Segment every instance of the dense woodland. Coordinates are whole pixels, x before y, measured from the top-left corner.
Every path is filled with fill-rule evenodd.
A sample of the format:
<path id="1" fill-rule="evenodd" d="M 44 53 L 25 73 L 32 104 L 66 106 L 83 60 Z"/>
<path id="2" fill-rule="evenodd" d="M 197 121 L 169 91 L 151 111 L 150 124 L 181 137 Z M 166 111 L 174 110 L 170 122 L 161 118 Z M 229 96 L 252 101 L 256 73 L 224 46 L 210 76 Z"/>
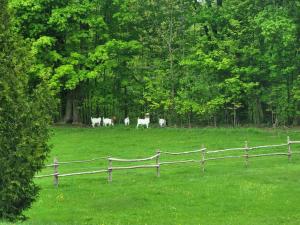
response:
<path id="1" fill-rule="evenodd" d="M 56 121 L 90 124 L 90 116 L 116 117 L 119 122 L 125 117 L 136 118 L 150 112 L 152 122 L 161 117 L 167 118 L 168 124 L 174 126 L 216 125 L 238 125 L 249 124 L 275 126 L 300 125 L 300 0 L 117 0 L 9 0 L 9 7 L 13 16 L 14 30 L 20 34 L 30 47 L 28 53 L 32 58 L 29 85 L 35 86 L 43 81 L 47 83 L 60 101 L 57 111 Z"/>

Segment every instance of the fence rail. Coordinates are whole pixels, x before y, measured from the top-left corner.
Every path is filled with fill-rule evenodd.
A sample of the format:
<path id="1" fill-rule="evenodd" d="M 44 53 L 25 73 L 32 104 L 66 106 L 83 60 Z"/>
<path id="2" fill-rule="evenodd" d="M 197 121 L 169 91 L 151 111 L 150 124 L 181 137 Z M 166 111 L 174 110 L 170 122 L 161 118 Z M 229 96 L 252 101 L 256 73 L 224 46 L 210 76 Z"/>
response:
<path id="1" fill-rule="evenodd" d="M 157 154 L 155 155 L 147 158 L 137 159 L 125 159 L 115 158 L 109 157 L 108 160 L 122 162 L 135 162 L 148 161 L 153 159 L 157 157 L 159 154 Z"/>
<path id="2" fill-rule="evenodd" d="M 205 169 L 205 162 L 210 161 L 227 159 L 240 158 L 245 158 L 245 166 L 248 167 L 250 157 L 251 158 L 270 156 L 288 156 L 288 161 L 290 161 L 292 154 L 300 154 L 300 151 L 292 152 L 291 145 L 296 144 L 300 144 L 300 141 L 290 141 L 290 137 L 287 137 L 287 143 L 282 144 L 268 145 L 249 147 L 246 141 L 244 147 L 236 148 L 231 148 L 207 151 L 203 144 L 200 149 L 196 150 L 179 152 L 173 152 L 163 151 L 157 150 L 155 155 L 146 158 L 134 159 L 126 159 L 110 157 L 100 157 L 92 159 L 84 160 L 79 160 L 64 162 L 59 162 L 57 158 L 54 158 L 53 164 L 46 165 L 46 167 L 53 167 L 55 173 L 43 175 L 34 176 L 38 178 L 54 177 L 54 184 L 57 188 L 59 177 L 63 177 L 72 176 L 92 174 L 103 173 L 108 173 L 108 181 L 111 182 L 112 180 L 112 172 L 116 170 L 142 169 L 145 168 L 156 168 L 156 174 L 158 178 L 160 175 L 160 166 L 163 165 L 179 164 L 188 163 L 200 163 L 200 164 L 204 173 Z M 60 175 L 57 168 L 61 165 L 65 165 L 79 163 L 89 163 L 98 160 L 108 160 L 108 165 L 107 169 L 95 170 L 94 171 L 76 172 L 61 174 Z M 181 156 L 183 155 L 196 154 L 199 153 L 199 159 L 191 159 L 168 161 L 164 161 L 160 162 L 160 157 L 163 155 Z M 284 147 L 287 146 L 287 152 L 276 152 L 256 154 L 248 154 L 255 150 L 264 149 Z M 113 162 L 126 163 L 133 163 L 140 162 L 151 161 L 155 159 L 155 163 L 142 165 L 122 166 L 113 166 L 112 164 Z M 226 155 L 206 158 L 207 154 L 216 154 L 221 153 L 232 152 L 233 151 L 243 151 L 244 153 L 240 155 Z"/>
<path id="3" fill-rule="evenodd" d="M 59 162 L 59 164 L 70 164 L 83 163 L 87 163 L 100 160 L 107 160 L 108 157 L 99 157 L 97 158 L 85 160 L 79 160 L 64 162 Z M 52 167 L 56 164 L 49 164 L 44 167 Z"/>
<path id="4" fill-rule="evenodd" d="M 222 152 L 233 151 L 246 150 L 246 148 L 244 147 L 240 148 L 232 148 L 217 150 L 208 151 L 205 153 L 209 154 Z"/>
<path id="5" fill-rule="evenodd" d="M 155 168 L 159 166 L 160 165 L 153 164 L 151 165 L 145 165 L 131 166 L 115 167 L 114 167 L 109 168 L 113 170 L 117 170 L 132 169 L 147 168 L 152 168 L 156 167 Z"/>
<path id="6" fill-rule="evenodd" d="M 78 172 L 66 174 L 62 174 L 60 175 L 58 174 L 59 177 L 63 177 L 70 176 L 78 175 L 93 174 L 106 172 L 109 170 L 104 169 L 102 170 L 90 171 L 82 172 Z"/>
<path id="7" fill-rule="evenodd" d="M 204 150 L 206 150 L 206 148 L 202 148 L 202 149 L 190 151 L 180 152 L 163 152 L 165 151 L 161 152 L 162 154 L 171 155 L 179 155 L 190 154 L 194 153 L 201 152 Z"/>
<path id="8" fill-rule="evenodd" d="M 280 144 L 276 145 L 272 145 L 258 146 L 249 148 L 249 149 L 254 150 L 255 149 L 268 148 L 272 148 L 279 147 L 288 146 L 288 144 Z"/>
<path id="9" fill-rule="evenodd" d="M 171 161 L 161 162 L 160 165 L 175 164 L 187 163 L 192 162 L 200 162 L 203 160 L 178 160 L 176 161 Z"/>
<path id="10" fill-rule="evenodd" d="M 229 156 L 217 157 L 209 158 L 205 159 L 205 161 L 216 160 L 226 159 L 231 158 L 242 158 L 246 156 L 244 155 L 241 155 L 237 156 Z"/>

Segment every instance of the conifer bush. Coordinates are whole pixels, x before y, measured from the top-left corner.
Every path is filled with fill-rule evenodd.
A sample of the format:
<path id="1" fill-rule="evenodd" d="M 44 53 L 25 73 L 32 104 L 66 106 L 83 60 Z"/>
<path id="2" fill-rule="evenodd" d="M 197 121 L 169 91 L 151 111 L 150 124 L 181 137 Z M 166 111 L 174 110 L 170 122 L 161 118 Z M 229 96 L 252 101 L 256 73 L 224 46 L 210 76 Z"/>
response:
<path id="1" fill-rule="evenodd" d="M 31 67 L 32 59 L 30 59 L 28 48 L 26 44 L 21 38 L 17 36 L 12 28 L 7 6 L 7 0 L 0 0 L 0 219 L 9 220 L 24 219 L 22 212 L 26 209 L 30 207 L 32 203 L 37 197 L 39 189 L 33 182 L 33 178 L 36 172 L 42 168 L 50 148 L 47 143 L 49 136 L 49 125 L 51 121 L 50 113 L 53 103 L 50 93 L 43 82 L 39 82 L 34 85 L 29 85 L 30 78 L 29 71 Z"/>

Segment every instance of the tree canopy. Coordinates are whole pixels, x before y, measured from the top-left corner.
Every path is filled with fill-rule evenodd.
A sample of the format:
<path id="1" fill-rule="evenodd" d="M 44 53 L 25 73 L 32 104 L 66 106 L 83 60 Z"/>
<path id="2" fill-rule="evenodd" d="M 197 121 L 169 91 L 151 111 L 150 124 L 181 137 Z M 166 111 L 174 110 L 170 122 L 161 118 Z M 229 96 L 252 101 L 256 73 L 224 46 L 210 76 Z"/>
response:
<path id="1" fill-rule="evenodd" d="M 300 101 L 299 86 L 300 82 L 299 73 L 300 1 L 276 0 L 200 0 L 164 0 L 160 1 L 146 0 L 86 0 L 82 1 L 74 0 L 61 1 L 57 0 L 10 0 L 10 6 L 15 12 L 15 27 L 21 35 L 32 43 L 31 50 L 36 60 L 32 70 L 41 78 L 48 81 L 48 85 L 57 91 L 57 96 L 61 101 L 60 118 L 67 122 L 78 122 L 89 123 L 90 116 L 116 116 L 120 119 L 127 116 L 136 117 L 148 111 L 154 118 L 166 117 L 171 124 L 247 124 L 288 125 L 299 124 Z"/>

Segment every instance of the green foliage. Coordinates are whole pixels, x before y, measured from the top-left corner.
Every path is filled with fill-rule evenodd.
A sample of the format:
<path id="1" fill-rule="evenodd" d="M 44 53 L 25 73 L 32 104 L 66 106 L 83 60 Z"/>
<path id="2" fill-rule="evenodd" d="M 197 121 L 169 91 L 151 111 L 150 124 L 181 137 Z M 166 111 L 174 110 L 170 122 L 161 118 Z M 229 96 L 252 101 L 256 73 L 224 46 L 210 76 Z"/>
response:
<path id="1" fill-rule="evenodd" d="M 22 212 L 31 206 L 32 202 L 36 199 L 39 189 L 33 181 L 33 178 L 36 172 L 41 170 L 49 150 L 48 142 L 49 134 L 49 130 L 48 126 L 51 120 L 50 110 L 52 109 L 54 103 L 47 87 L 41 83 L 34 87 L 29 87 L 29 69 L 31 65 L 27 44 L 18 37 L 11 28 L 6 1 L 0 0 L 0 20 L 1 24 L 0 29 L 0 126 L 0 162 L 1 166 L 0 175 L 0 218 L 4 219 L 13 220 L 23 218 Z"/>
<path id="2" fill-rule="evenodd" d="M 200 123 L 214 117 L 221 123 L 232 123 L 231 107 L 237 107 L 236 116 L 239 123 L 246 123 L 282 125 L 298 124 L 299 101 L 297 95 L 299 64 L 300 5 L 299 0 L 292 1 L 224 0 L 213 1 L 167 0 L 158 1 L 148 0 L 115 0 L 109 1 L 87 0 L 82 1 L 72 0 L 67 1 L 49 0 L 32 1 L 24 0 L 10 0 L 10 5 L 16 15 L 14 19 L 15 29 L 32 42 L 32 52 L 37 60 L 31 71 L 46 80 L 50 87 L 56 90 L 62 101 L 62 115 L 70 113 L 68 121 L 88 123 L 86 119 L 98 113 L 121 118 L 128 115 L 135 117 L 148 112 L 155 116 L 166 116 L 170 124 L 178 124 L 179 120 L 185 123 L 187 117 L 194 117 L 192 122 Z M 79 107 L 81 111 L 81 116 L 76 115 Z M 101 99 L 104 101 L 92 101 L 92 99 Z"/>

